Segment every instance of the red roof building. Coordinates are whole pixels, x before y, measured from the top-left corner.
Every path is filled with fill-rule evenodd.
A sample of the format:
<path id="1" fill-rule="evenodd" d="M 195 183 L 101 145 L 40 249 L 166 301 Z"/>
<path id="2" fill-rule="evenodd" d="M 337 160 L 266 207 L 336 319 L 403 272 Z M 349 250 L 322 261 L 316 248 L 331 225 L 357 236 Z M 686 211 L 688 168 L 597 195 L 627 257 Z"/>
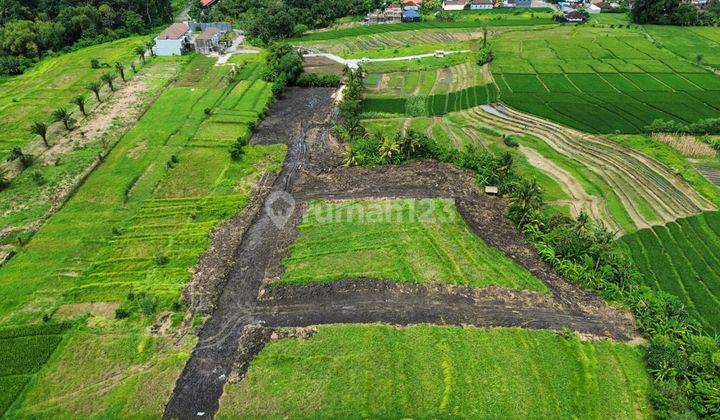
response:
<path id="1" fill-rule="evenodd" d="M 204 7 L 208 7 L 215 3 L 218 0 L 201 0 L 201 5 Z"/>

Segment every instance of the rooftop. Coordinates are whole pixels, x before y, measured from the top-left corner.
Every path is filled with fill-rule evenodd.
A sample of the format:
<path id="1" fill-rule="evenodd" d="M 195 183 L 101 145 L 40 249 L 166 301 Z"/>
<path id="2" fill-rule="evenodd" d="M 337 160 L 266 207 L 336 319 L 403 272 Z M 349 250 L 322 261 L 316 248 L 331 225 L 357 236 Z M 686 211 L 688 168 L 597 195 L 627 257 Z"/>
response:
<path id="1" fill-rule="evenodd" d="M 221 33 L 220 29 L 214 28 L 208 28 L 196 37 L 196 39 L 205 40 L 211 39 L 217 34 Z"/>
<path id="2" fill-rule="evenodd" d="M 158 35 L 157 39 L 164 40 L 169 40 L 178 39 L 182 37 L 190 29 L 187 24 L 183 23 L 174 23 L 164 30 Z"/>

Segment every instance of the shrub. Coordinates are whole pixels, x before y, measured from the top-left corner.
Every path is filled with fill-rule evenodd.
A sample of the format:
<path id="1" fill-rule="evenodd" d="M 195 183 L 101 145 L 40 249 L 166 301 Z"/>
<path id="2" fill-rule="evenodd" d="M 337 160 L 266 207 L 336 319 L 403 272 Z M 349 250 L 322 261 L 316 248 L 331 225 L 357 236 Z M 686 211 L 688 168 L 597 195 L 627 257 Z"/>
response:
<path id="1" fill-rule="evenodd" d="M 167 265 L 169 262 L 169 257 L 165 255 L 160 255 L 155 257 L 155 261 L 156 265 L 161 266 Z"/>
<path id="2" fill-rule="evenodd" d="M 129 310 L 121 307 L 122 308 L 118 308 L 115 312 L 115 318 L 119 320 L 122 319 L 128 318 L 131 314 Z"/>
<path id="3" fill-rule="evenodd" d="M 515 148 L 519 147 L 519 143 L 513 138 L 509 136 L 504 136 L 503 139 L 504 144 L 509 147 Z"/>
<path id="4" fill-rule="evenodd" d="M 494 54 L 490 48 L 486 46 L 480 49 L 477 55 L 477 61 L 476 59 L 477 64 L 481 66 L 485 64 L 490 63 L 494 58 Z"/>
<path id="5" fill-rule="evenodd" d="M 341 82 L 340 77 L 334 74 L 326 74 L 308 73 L 304 72 L 299 76 L 295 82 L 295 85 L 303 87 L 336 87 L 340 86 Z"/>

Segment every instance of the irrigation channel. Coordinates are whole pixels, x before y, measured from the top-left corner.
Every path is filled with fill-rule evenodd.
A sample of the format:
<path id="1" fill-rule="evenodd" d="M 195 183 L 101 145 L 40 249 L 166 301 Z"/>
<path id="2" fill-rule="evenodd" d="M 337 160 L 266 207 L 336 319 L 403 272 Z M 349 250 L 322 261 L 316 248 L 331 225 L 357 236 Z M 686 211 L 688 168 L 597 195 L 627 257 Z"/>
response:
<path id="1" fill-rule="evenodd" d="M 286 143 L 288 152 L 280 173 L 256 192 L 255 202 L 249 205 L 250 213 L 233 218 L 217 229 L 210 251 L 201 259 L 192 289 L 199 289 L 204 302 L 188 305 L 211 308 L 211 316 L 199 333 L 199 342 L 180 377 L 165 412 L 165 418 L 212 417 L 217 411 L 225 383 L 231 375 L 242 378 L 254 356 L 265 346 L 274 328 L 306 326 L 331 323 L 361 323 L 380 322 L 397 325 L 428 323 L 441 325 L 514 326 L 559 330 L 568 328 L 589 337 L 632 341 L 638 337 L 632 317 L 626 313 L 609 307 L 601 299 L 566 282 L 538 257 L 534 249 L 505 217 L 506 202 L 502 199 L 486 196 L 480 190 L 471 174 L 449 165 L 428 161 L 389 166 L 348 168 L 341 165 L 343 148 L 335 142 L 332 133 L 335 111 L 332 89 L 322 88 L 307 89 L 293 88 L 277 101 L 252 138 L 252 144 Z M 551 294 L 491 287 L 480 289 L 441 284 L 421 284 L 365 279 L 352 279 L 306 286 L 273 286 L 267 282 L 282 275 L 282 262 L 297 234 L 297 228 L 309 200 L 364 198 L 452 198 L 464 220 L 479 237 L 528 270 L 548 285 Z"/>

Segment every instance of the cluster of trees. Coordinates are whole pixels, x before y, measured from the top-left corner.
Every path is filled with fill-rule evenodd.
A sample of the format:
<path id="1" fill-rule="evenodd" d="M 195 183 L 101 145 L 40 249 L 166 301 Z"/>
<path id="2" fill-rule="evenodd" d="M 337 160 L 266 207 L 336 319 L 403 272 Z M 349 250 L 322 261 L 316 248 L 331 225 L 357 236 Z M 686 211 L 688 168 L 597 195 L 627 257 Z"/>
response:
<path id="1" fill-rule="evenodd" d="M 116 88 L 115 83 L 118 77 L 124 82 L 126 81 L 125 65 L 117 61 L 114 66 L 114 72 L 110 71 L 102 75 L 99 80 L 88 83 L 85 88 L 92 93 L 98 103 L 102 102 L 101 92 L 105 84 L 112 93 Z M 61 123 L 66 131 L 72 131 L 77 121 L 73 116 L 73 111 L 64 106 L 60 106 L 50 113 L 51 123 Z M 35 157 L 26 153 L 18 146 L 13 149 L 6 159 L 7 162 L 19 161 L 21 170 L 26 169 L 32 165 Z M 40 137 L 46 148 L 50 147 L 49 135 L 50 123 L 43 121 L 35 121 L 28 129 L 31 134 Z M 75 105 L 84 118 L 88 116 L 89 110 L 87 109 L 88 99 L 85 95 L 79 94 L 70 101 L 70 105 Z M 0 191 L 9 188 L 12 184 L 5 171 L 0 173 Z M 137 46 L 135 51 L 144 63 L 146 46 Z M 137 66 L 132 61 L 131 66 L 133 72 L 138 72 Z"/>
<path id="2" fill-rule="evenodd" d="M 363 15 L 374 9 L 381 7 L 384 2 L 380 0 L 362 0 L 356 1 L 334 0 L 224 0 L 218 3 L 211 8 L 203 8 L 198 0 L 190 9 L 189 14 L 193 19 L 203 22 L 218 21 L 228 21 L 243 27 L 247 36 L 264 44 L 274 40 L 300 35 L 307 30 L 328 26 L 340 17 Z"/>
<path id="3" fill-rule="evenodd" d="M 700 12 L 691 4 L 677 0 L 635 0 L 630 14 L 633 22 L 640 24 L 665 24 L 686 26 L 703 25 L 710 25 L 717 26 L 720 22 L 720 0 L 713 0 L 709 3 L 706 11 Z"/>
<path id="4" fill-rule="evenodd" d="M 30 0 L 0 0 L 0 74 L 19 74 L 33 62 L 49 52 L 67 51 L 74 47 L 82 47 L 128 36 L 134 34 L 146 33 L 150 28 L 172 20 L 172 11 L 170 0 Z"/>
<path id="5" fill-rule="evenodd" d="M 303 72 L 303 60 L 299 53 L 294 50 L 291 45 L 280 43 L 271 43 L 268 48 L 268 54 L 266 58 L 266 66 L 263 76 L 263 80 L 273 83 L 273 93 L 276 98 L 286 86 L 294 84 Z"/>
<path id="6" fill-rule="evenodd" d="M 649 125 L 644 130 L 649 133 L 659 133 L 682 134 L 698 135 L 700 140 L 707 143 L 716 150 L 720 152 L 720 141 L 706 136 L 713 135 L 720 135 L 720 118 L 708 118 L 689 124 L 672 120 L 665 120 L 659 119 L 655 120 Z"/>
<path id="7" fill-rule="evenodd" d="M 677 297 L 642 285 L 641 275 L 623 252 L 616 246 L 615 235 L 601 223 L 593 223 L 584 212 L 576 218 L 558 215 L 548 217 L 542 213 L 543 203 L 542 192 L 533 179 L 520 181 L 511 193 L 508 215 L 534 243 L 540 255 L 567 279 L 587 288 L 593 289 L 608 301 L 622 303 L 633 311 L 639 329 L 647 340 L 646 365 L 654 380 L 654 387 L 650 396 L 655 415 L 660 418 L 681 418 L 714 417 L 720 415 L 720 341 L 704 332 L 697 322 L 693 320 Z"/>

